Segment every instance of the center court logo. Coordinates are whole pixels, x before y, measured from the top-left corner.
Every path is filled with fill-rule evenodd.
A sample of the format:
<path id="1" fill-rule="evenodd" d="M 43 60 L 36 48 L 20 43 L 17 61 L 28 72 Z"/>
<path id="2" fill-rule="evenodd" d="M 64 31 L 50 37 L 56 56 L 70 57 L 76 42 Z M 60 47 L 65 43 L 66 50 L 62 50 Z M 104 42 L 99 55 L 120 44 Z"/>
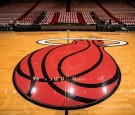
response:
<path id="1" fill-rule="evenodd" d="M 15 87 L 20 94 L 26 99 L 38 105 L 54 109 L 69 110 L 74 109 L 78 109 L 94 105 L 106 99 L 115 92 L 118 87 L 120 82 L 121 76 L 120 70 L 117 64 L 114 60 L 104 49 L 105 47 L 109 47 L 126 45 L 127 42 L 116 40 L 101 39 L 79 38 L 63 38 L 61 39 L 56 39 L 40 40 L 36 43 L 47 45 L 51 45 L 50 46 L 40 49 L 29 54 L 20 61 L 17 65 L 14 71 L 13 76 L 13 82 Z M 72 43 L 66 44 L 62 44 L 54 43 L 55 41 L 59 41 L 61 40 L 72 40 Z M 110 41 L 114 44 L 105 44 L 104 41 Z"/>

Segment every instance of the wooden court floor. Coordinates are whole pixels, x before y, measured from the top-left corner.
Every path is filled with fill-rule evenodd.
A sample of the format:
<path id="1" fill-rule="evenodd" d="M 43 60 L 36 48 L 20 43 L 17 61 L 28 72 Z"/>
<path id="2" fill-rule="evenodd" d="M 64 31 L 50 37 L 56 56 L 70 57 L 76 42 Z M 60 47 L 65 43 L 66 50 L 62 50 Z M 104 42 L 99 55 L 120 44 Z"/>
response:
<path id="1" fill-rule="evenodd" d="M 106 47 L 105 49 L 115 60 L 119 66 L 121 71 L 122 76 L 121 77 L 121 82 L 119 87 L 115 93 L 110 97 L 106 100 L 96 105 L 86 108 L 78 110 L 73 110 L 69 111 L 69 115 L 135 115 L 135 33 L 131 32 L 110 32 L 94 32 L 66 31 L 51 31 L 49 32 L 0 32 L 0 115 L 64 115 L 64 111 L 54 110 L 41 107 L 33 104 L 26 100 L 19 94 L 18 93 L 14 87 L 12 81 L 12 77 L 13 71 L 17 63 L 24 57 L 28 54 L 36 50 L 47 46 L 38 44 L 37 45 L 36 41 L 44 39 L 55 38 L 68 38 L 66 37 L 75 38 L 81 37 L 98 38 L 105 38 L 109 39 L 122 40 L 128 42 L 128 45 L 123 46 L 111 47 Z M 66 41 L 65 41 L 61 41 L 59 42 L 66 43 Z"/>

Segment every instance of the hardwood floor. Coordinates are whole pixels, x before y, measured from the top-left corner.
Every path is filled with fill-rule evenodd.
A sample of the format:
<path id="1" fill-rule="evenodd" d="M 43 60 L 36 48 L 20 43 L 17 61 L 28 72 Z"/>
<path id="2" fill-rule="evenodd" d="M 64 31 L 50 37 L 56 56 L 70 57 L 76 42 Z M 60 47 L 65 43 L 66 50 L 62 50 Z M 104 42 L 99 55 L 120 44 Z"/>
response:
<path id="1" fill-rule="evenodd" d="M 48 32 L 49 31 L 45 32 L 0 32 L 0 115 L 64 115 L 64 111 L 60 110 L 55 110 L 42 107 L 36 105 L 26 100 L 18 93 L 14 87 L 12 80 L 12 75 L 15 67 L 20 60 L 27 55 L 32 52 L 36 50 L 47 46 L 41 45 L 36 43 L 36 41 L 44 39 L 57 38 L 68 38 L 66 37 L 73 38 L 88 38 L 86 37 L 93 38 L 103 38 L 115 40 L 122 40 L 128 42 L 128 45 L 113 47 L 106 47 L 105 50 L 112 56 L 119 66 L 121 71 L 121 82 L 119 87 L 115 93 L 110 97 L 104 101 L 96 105 L 86 108 L 77 110 L 73 110 L 69 111 L 69 115 L 135 115 L 135 60 L 135 33 L 133 32 L 94 32 L 68 31 L 56 31 L 52 31 Z M 65 43 L 66 45 L 67 41 L 58 41 L 61 43 Z"/>

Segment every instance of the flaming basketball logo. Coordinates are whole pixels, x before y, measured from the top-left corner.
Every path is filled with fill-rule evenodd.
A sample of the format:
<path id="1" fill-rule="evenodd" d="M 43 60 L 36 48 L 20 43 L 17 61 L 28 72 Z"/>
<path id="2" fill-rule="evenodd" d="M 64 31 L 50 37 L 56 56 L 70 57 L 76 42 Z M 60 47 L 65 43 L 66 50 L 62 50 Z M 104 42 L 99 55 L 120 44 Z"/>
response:
<path id="1" fill-rule="evenodd" d="M 117 43 L 111 44 L 103 44 L 108 39 L 100 39 L 78 38 L 68 38 L 69 40 L 73 40 L 72 43 L 66 44 L 58 44 L 50 43 L 54 40 L 67 40 L 67 37 L 62 39 L 57 39 L 41 40 L 37 42 L 40 44 L 52 45 L 33 52 L 22 59 L 17 65 L 14 71 L 13 76 L 13 82 L 15 87 L 20 94 L 28 100 L 38 105 L 55 109 L 67 110 L 76 109 L 82 108 L 94 105 L 104 100 L 114 93 L 118 86 L 120 82 L 121 76 L 120 70 L 118 66 L 111 56 L 104 50 L 104 47 L 118 46 L 128 44 L 123 41 L 114 40 L 110 40 Z"/>

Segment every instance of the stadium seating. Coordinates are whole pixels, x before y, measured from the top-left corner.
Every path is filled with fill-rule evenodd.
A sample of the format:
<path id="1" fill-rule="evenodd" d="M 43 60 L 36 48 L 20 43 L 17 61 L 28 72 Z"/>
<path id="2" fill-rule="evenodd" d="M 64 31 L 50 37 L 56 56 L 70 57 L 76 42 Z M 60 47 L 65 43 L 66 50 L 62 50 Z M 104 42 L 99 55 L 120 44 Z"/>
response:
<path id="1" fill-rule="evenodd" d="M 123 1 L 112 2 L 101 0 L 103 1 L 97 1 L 91 0 L 93 1 L 85 0 L 71 0 L 67 1 L 55 0 L 48 0 L 42 1 L 28 0 L 26 3 L 26 0 L 13 0 L 13 2 L 5 3 L 6 4 L 0 6 L 0 22 L 1 28 L 7 26 L 7 25 L 12 27 L 13 26 L 20 25 L 19 27 L 30 27 L 30 29 L 33 24 L 42 25 L 52 25 L 63 24 L 72 25 L 76 24 L 83 25 L 96 25 L 98 29 L 99 28 L 103 30 L 107 30 L 102 28 L 107 28 L 107 29 L 116 27 L 116 29 L 126 25 L 129 26 L 126 28 L 133 28 L 135 24 L 135 8 L 133 7 L 135 4 L 134 2 L 127 3 Z M 34 23 L 37 18 L 41 15 L 41 12 L 45 12 L 44 16 L 42 16 L 42 19 L 36 23 Z M 111 23 L 108 27 L 108 23 L 111 19 Z M 15 28 L 11 29 L 12 30 Z"/>
<path id="2" fill-rule="evenodd" d="M 76 2 L 76 0 L 73 0 L 71 4 L 71 11 L 80 12 L 95 12 L 101 21 L 102 20 L 106 20 L 106 21 L 110 19 L 110 17 L 100 8 L 96 2 L 78 2 L 80 1 Z M 116 21 L 113 21 L 113 18 L 112 21 L 114 22 Z"/>
<path id="3" fill-rule="evenodd" d="M 34 2 L 26 2 L 28 3 L 22 2 L 14 2 L 16 3 L 12 2 L 14 3 L 10 3 L 0 7 L 0 22 L 4 22 L 5 20 L 5 23 L 10 23 L 11 19 L 14 20 L 15 20 L 25 13 L 29 8 L 33 6 Z"/>
<path id="4" fill-rule="evenodd" d="M 77 14 L 76 12 L 61 12 L 58 20 L 58 23 L 78 23 Z"/>
<path id="5" fill-rule="evenodd" d="M 96 24 L 92 18 L 89 12 L 82 12 L 82 14 L 87 25 L 94 24 Z"/>
<path id="6" fill-rule="evenodd" d="M 110 2 L 112 3 L 108 2 L 103 2 L 101 3 L 111 14 L 117 18 L 123 23 L 129 25 L 135 24 L 135 8 L 132 7 L 128 5 L 121 1 L 118 1 L 116 5 L 116 2 Z"/>
<path id="7" fill-rule="evenodd" d="M 47 12 L 46 16 L 44 18 L 41 23 L 43 25 L 49 25 L 51 23 L 54 16 L 55 12 Z"/>

